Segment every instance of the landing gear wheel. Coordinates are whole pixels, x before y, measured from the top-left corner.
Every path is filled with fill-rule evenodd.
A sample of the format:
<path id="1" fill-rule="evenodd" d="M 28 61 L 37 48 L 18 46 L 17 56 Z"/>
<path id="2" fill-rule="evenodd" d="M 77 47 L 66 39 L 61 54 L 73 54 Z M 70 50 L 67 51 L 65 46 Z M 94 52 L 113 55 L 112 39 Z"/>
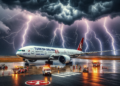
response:
<path id="1" fill-rule="evenodd" d="M 22 60 L 25 62 L 25 59 Z"/>
<path id="2" fill-rule="evenodd" d="M 51 76 L 51 74 L 48 75 Z"/>
<path id="3" fill-rule="evenodd" d="M 72 62 L 70 62 L 68 63 L 65 64 L 68 65 L 72 66 Z"/>
<path id="4" fill-rule="evenodd" d="M 29 66 L 29 63 L 27 62 L 26 61 L 24 65 L 26 66 Z"/>
<path id="5" fill-rule="evenodd" d="M 47 64 L 52 65 L 53 65 L 53 61 L 45 61 L 46 66 Z"/>

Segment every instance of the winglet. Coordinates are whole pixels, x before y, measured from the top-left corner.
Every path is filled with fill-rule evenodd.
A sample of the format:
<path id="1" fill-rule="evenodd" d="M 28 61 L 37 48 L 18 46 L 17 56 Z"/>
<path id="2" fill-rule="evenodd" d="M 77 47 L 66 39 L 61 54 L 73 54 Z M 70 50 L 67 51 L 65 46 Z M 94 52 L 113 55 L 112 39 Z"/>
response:
<path id="1" fill-rule="evenodd" d="M 82 38 L 82 39 L 77 49 L 77 50 L 82 51 L 83 44 L 84 38 Z"/>

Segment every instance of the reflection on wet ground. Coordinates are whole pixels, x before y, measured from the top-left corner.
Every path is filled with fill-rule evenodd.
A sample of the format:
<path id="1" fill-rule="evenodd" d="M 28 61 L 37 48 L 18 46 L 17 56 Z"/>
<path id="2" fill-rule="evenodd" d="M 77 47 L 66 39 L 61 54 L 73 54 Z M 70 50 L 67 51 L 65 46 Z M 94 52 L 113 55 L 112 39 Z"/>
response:
<path id="1" fill-rule="evenodd" d="M 73 59 L 73 65 L 80 65 L 82 68 L 82 70 L 84 66 L 87 66 L 89 69 L 89 73 L 120 73 L 120 69 L 119 64 L 120 66 L 120 60 L 89 60 L 85 59 L 87 60 L 79 59 Z M 99 62 L 100 63 L 100 67 L 93 67 L 92 61 L 93 62 Z"/>
<path id="2" fill-rule="evenodd" d="M 70 76 L 60 77 L 51 75 L 53 76 L 43 76 L 42 74 L 36 75 L 30 75 L 22 76 L 24 75 L 13 74 L 11 78 L 10 76 L 4 77 L 0 77 L 0 86 L 28 86 L 24 83 L 27 81 L 34 80 L 44 80 L 46 83 L 47 81 L 51 82 L 50 85 L 47 86 L 82 86 L 80 85 L 85 86 L 113 86 L 111 85 L 115 86 L 119 86 L 120 82 L 120 74 L 112 73 L 113 74 L 109 73 L 105 74 L 99 73 L 81 73 L 83 74 L 79 74 Z"/>
<path id="3" fill-rule="evenodd" d="M 88 67 L 89 73 L 120 73 L 120 69 L 119 64 L 120 66 L 120 61 L 118 60 L 95 60 L 79 59 L 72 59 L 73 64 L 71 65 L 73 66 L 64 66 L 66 65 L 62 64 L 58 61 L 54 61 L 52 66 L 51 64 L 52 73 L 55 74 L 53 73 L 57 73 L 60 72 L 58 73 L 65 72 L 83 72 L 84 67 Z M 27 75 L 38 74 L 42 74 L 42 68 L 44 64 L 45 66 L 45 61 L 38 61 L 40 60 L 37 61 L 29 64 L 32 66 L 29 67 L 29 71 L 25 74 Z M 6 70 L 0 70 L 0 76 L 2 76 L 4 72 L 4 76 L 12 75 L 13 73 L 12 67 L 13 68 L 16 66 L 24 66 L 24 62 L 12 62 L 10 63 L 0 63 L 0 65 L 3 64 L 7 65 L 8 67 L 8 69 Z M 93 67 L 92 61 L 93 62 L 98 62 L 100 63 L 100 67 Z M 59 71 L 58 69 L 59 66 Z"/>
<path id="4" fill-rule="evenodd" d="M 72 86 L 78 86 L 82 85 L 89 86 L 93 85 L 96 86 L 108 86 L 115 85 L 119 86 L 120 82 L 120 69 L 119 64 L 120 66 L 120 61 L 118 60 L 96 60 L 78 59 L 74 59 L 72 60 L 73 64 L 72 66 L 66 66 L 62 64 L 57 61 L 54 61 L 53 64 L 52 66 L 51 64 L 52 76 L 43 76 L 42 73 L 42 66 L 45 64 L 44 61 L 38 61 L 30 64 L 32 65 L 29 67 L 29 71 L 27 73 L 17 74 L 13 74 L 12 68 L 14 68 L 16 66 L 24 66 L 24 62 L 20 62 L 4 63 L 0 63 L 1 66 L 1 64 L 5 64 L 9 67 L 8 68 L 7 70 L 0 70 L 0 86 L 28 86 L 24 83 L 27 81 L 32 80 L 44 80 L 45 82 L 49 81 L 51 82 L 50 86 L 67 86 L 65 85 Z M 100 66 L 98 67 L 93 67 L 92 61 L 93 62 L 100 62 Z M 84 67 L 88 67 L 89 73 L 83 73 L 83 69 Z M 4 71 L 4 76 L 3 74 Z M 59 66 L 59 70 L 58 68 Z"/>

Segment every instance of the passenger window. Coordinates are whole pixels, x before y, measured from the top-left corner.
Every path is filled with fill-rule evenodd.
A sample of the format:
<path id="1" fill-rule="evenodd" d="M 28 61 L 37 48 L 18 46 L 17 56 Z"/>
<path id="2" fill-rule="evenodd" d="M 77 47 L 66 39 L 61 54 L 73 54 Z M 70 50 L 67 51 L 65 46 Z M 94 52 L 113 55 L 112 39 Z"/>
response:
<path id="1" fill-rule="evenodd" d="M 51 51 L 56 51 L 53 49 L 51 49 Z"/>
<path id="2" fill-rule="evenodd" d="M 49 51 L 49 49 L 45 49 L 48 51 Z"/>
<path id="3" fill-rule="evenodd" d="M 42 50 L 45 50 L 45 48 L 42 48 Z"/>
<path id="4" fill-rule="evenodd" d="M 38 49 L 41 50 L 41 48 Z"/>
<path id="5" fill-rule="evenodd" d="M 25 50 L 22 50 L 22 52 L 25 52 Z"/>

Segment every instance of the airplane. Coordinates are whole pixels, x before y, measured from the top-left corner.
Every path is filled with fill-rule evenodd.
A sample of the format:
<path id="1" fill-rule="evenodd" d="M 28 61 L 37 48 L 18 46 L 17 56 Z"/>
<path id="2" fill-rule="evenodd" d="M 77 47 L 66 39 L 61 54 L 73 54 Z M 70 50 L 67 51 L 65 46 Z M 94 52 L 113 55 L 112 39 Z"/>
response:
<path id="1" fill-rule="evenodd" d="M 49 60 L 45 63 L 52 63 L 52 61 L 49 61 L 55 59 L 59 60 L 59 62 L 63 63 L 61 64 L 66 64 L 70 62 L 71 61 L 71 57 L 75 58 L 76 57 L 81 56 L 79 55 L 89 54 L 96 53 L 105 52 L 109 52 L 114 50 L 99 51 L 87 52 L 83 52 L 82 50 L 84 38 L 82 38 L 78 47 L 76 50 L 74 49 L 58 48 L 51 47 L 35 46 L 28 46 L 20 48 L 16 53 L 16 55 L 22 57 L 24 61 L 25 60 L 28 60 L 30 62 L 35 62 L 37 60 Z"/>

